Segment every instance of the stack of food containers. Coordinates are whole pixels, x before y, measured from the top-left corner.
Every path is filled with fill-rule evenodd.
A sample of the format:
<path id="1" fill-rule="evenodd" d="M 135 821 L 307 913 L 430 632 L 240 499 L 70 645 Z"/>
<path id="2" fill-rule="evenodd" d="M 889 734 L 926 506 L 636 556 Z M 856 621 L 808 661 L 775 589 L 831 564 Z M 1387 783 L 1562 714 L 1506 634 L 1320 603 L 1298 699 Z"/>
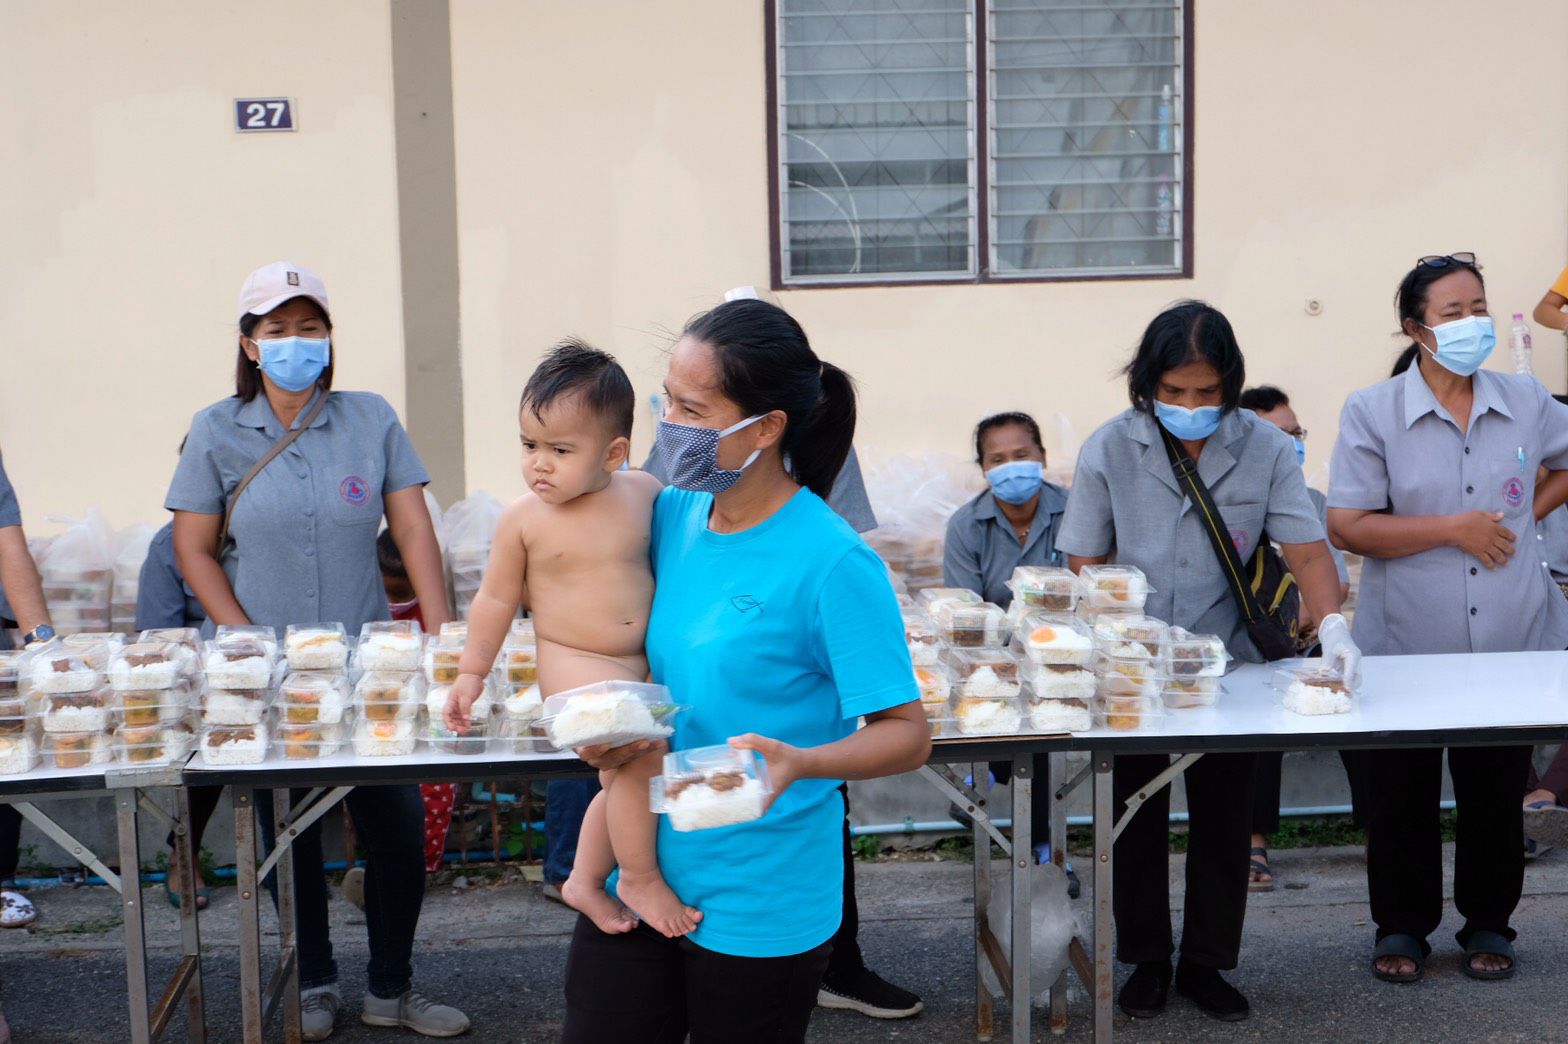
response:
<path id="1" fill-rule="evenodd" d="M 905 608 L 902 613 L 906 639 L 922 704 L 935 737 L 940 737 L 953 726 L 950 707 L 951 685 L 948 669 L 943 662 L 947 651 L 947 644 L 936 624 L 919 608 L 912 605 Z"/>
<path id="2" fill-rule="evenodd" d="M 339 741 L 351 733 L 354 752 L 361 756 L 384 756 L 410 754 L 415 750 L 427 689 L 422 669 L 425 659 L 425 636 L 416 620 L 369 622 L 362 628 L 354 658 L 353 713 L 338 731 Z"/>
<path id="3" fill-rule="evenodd" d="M 199 687 L 200 665 L 196 653 L 183 643 L 170 641 L 139 641 L 111 652 L 108 673 L 111 692 L 110 721 L 113 731 L 112 751 L 118 763 L 134 765 L 162 764 L 184 759 L 191 752 L 195 741 L 195 695 Z"/>
<path id="4" fill-rule="evenodd" d="M 1052 733 L 1085 731 L 1092 726 L 1091 709 L 1097 690 L 1097 680 L 1093 668 L 1094 644 L 1089 626 L 1068 612 L 1037 612 L 1023 614 L 1014 630 L 1013 647 L 1022 659 L 1025 703 L 1029 729 L 1038 732 Z"/>
<path id="5" fill-rule="evenodd" d="M 513 621 L 495 671 L 496 733 L 499 742 L 507 753 L 540 753 L 555 750 L 548 740 L 548 730 L 540 723 L 544 713 L 543 702 L 538 682 L 538 652 L 533 620 Z"/>
<path id="6" fill-rule="evenodd" d="M 1097 678 L 1096 723 L 1117 731 L 1138 731 L 1157 728 L 1164 709 L 1162 694 L 1168 674 L 1169 626 L 1162 621 L 1139 614 L 1116 614 L 1102 613 L 1093 626 L 1095 674 Z"/>
<path id="7" fill-rule="evenodd" d="M 41 570 L 42 592 L 49 608 L 51 620 L 60 634 L 107 631 L 110 625 L 110 600 L 113 574 L 111 568 L 85 567 L 72 563 L 52 564 L 46 555 Z"/>
<path id="8" fill-rule="evenodd" d="M 39 761 L 39 725 L 35 703 L 27 694 L 23 676 L 26 654 L 19 651 L 0 651 L 0 775 L 14 775 L 30 771 Z"/>
<path id="9" fill-rule="evenodd" d="M 1231 658 L 1222 639 L 1214 635 L 1194 634 L 1173 625 L 1168 652 L 1168 671 L 1163 690 L 1165 706 L 1170 709 L 1213 706 L 1217 703 L 1220 690 L 1220 681 Z"/>
<path id="10" fill-rule="evenodd" d="M 200 748 L 204 764 L 211 766 L 258 764 L 265 758 L 271 736 L 269 713 L 275 694 L 274 680 L 278 669 L 277 639 L 271 628 L 251 626 L 220 626 L 204 648 L 205 685 L 200 696 Z"/>
<path id="11" fill-rule="evenodd" d="M 1006 735 L 1019 733 L 1022 724 L 1021 667 L 1018 657 L 1005 646 L 1009 637 L 1006 614 L 1000 607 L 983 601 L 970 590 L 955 588 L 935 588 L 922 591 L 917 599 L 947 646 L 941 662 L 946 667 L 952 722 L 958 733 L 966 735 Z"/>
<path id="12" fill-rule="evenodd" d="M 110 764 L 113 756 L 110 740 L 113 693 L 108 684 L 106 671 L 111 650 L 104 644 L 69 646 L 57 640 L 27 654 L 21 662 L 19 679 L 37 706 L 32 711 L 41 717 L 45 760 L 53 767 L 68 769 Z"/>

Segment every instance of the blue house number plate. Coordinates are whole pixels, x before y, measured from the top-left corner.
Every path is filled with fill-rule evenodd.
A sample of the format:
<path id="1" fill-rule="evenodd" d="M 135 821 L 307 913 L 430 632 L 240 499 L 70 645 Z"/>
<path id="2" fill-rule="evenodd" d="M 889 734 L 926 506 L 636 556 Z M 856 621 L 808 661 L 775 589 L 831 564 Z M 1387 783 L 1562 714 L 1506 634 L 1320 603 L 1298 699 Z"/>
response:
<path id="1" fill-rule="evenodd" d="M 236 130 L 241 132 L 295 131 L 294 115 L 291 98 L 252 98 L 234 100 Z"/>

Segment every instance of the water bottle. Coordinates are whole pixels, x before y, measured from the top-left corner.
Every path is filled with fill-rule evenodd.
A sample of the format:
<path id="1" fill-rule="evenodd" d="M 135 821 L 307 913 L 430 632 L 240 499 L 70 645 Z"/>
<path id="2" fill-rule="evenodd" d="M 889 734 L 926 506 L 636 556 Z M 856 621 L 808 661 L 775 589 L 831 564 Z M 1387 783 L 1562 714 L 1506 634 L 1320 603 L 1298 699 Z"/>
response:
<path id="1" fill-rule="evenodd" d="M 1510 334 L 1510 340 L 1515 373 L 1520 374 L 1532 374 L 1532 344 L 1529 324 L 1525 320 L 1523 313 L 1513 313 Z"/>

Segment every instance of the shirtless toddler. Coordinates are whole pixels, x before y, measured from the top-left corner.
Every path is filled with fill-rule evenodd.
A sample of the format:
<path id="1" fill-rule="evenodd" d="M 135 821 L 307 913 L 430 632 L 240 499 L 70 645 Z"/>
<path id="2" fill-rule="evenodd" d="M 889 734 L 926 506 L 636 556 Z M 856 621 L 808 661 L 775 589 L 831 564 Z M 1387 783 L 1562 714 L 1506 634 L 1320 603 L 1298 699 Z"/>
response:
<path id="1" fill-rule="evenodd" d="M 651 518 L 660 483 L 644 472 L 619 470 L 627 459 L 636 397 L 629 379 L 612 357 L 576 341 L 559 344 L 536 369 L 524 389 L 519 418 L 527 493 L 512 503 L 502 515 L 482 583 L 470 609 L 468 637 L 446 711 L 447 726 L 462 733 L 520 603 L 533 613 L 537 641 L 539 682 L 543 697 L 604 681 L 643 682 L 649 677 L 644 643 L 654 587 L 649 558 Z M 656 860 L 656 818 L 649 808 L 649 779 L 660 770 L 662 743 L 620 769 L 600 773 L 603 792 L 592 801 L 583 823 L 574 867 L 561 895 L 605 932 L 626 932 L 636 926 L 629 910 L 670 938 L 691 932 L 702 915 L 679 900 L 663 881 Z M 621 872 L 617 891 L 625 907 L 605 894 L 604 880 L 617 864 Z"/>

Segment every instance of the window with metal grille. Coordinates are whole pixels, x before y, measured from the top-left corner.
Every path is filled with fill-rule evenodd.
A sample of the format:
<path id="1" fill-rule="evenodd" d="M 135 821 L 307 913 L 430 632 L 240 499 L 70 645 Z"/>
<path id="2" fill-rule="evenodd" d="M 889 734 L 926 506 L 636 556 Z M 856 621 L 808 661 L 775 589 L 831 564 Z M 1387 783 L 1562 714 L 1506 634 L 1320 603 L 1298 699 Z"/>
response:
<path id="1" fill-rule="evenodd" d="M 1143 278 L 1191 274 L 1189 142 L 1190 0 L 771 0 L 768 10 L 774 285 L 782 286 L 1068 278 Z"/>

